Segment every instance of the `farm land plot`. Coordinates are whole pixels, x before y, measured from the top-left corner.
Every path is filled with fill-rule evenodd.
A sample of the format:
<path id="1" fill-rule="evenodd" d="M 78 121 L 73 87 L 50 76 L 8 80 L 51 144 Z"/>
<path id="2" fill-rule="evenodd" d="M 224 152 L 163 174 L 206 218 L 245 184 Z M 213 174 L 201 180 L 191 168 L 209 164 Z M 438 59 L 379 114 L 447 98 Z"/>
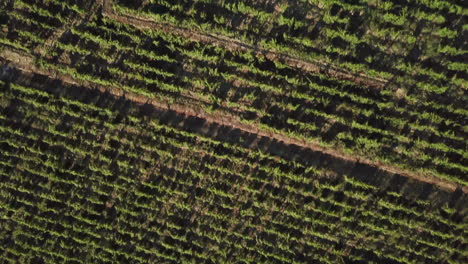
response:
<path id="1" fill-rule="evenodd" d="M 32 75 L 20 77 L 22 83 L 2 83 L 1 142 L 2 211 L 8 220 L 3 232 L 16 234 L 2 256 L 5 260 L 23 256 L 26 260 L 31 249 L 37 257 L 49 261 L 98 262 L 128 261 L 138 263 L 150 258 L 157 262 L 176 259 L 222 262 L 244 257 L 246 262 L 299 262 L 303 259 L 332 263 L 341 260 L 354 260 L 438 262 L 443 259 L 459 260 L 465 245 L 463 217 L 465 213 L 466 194 L 454 194 L 402 176 L 387 174 L 359 166 L 343 175 L 340 162 L 305 150 L 295 150 L 297 157 L 292 156 L 286 150 L 295 148 L 226 127 L 181 115 L 176 112 L 147 107 L 81 87 L 58 86 L 59 82 Z M 78 253 L 87 259 L 70 258 Z M 33 84 L 42 78 L 42 87 Z M 91 249 L 96 254 L 87 254 Z"/>
<path id="2" fill-rule="evenodd" d="M 178 262 L 219 263 L 238 261 L 249 263 L 363 263 L 464 263 L 467 259 L 466 229 L 467 197 L 467 124 L 465 10 L 461 2 L 427 1 L 408 1 L 403 6 L 391 1 L 358 1 L 354 4 L 319 1 L 221 1 L 216 3 L 208 1 L 47 1 L 19 0 L 0 2 L 0 175 L 1 255 L 3 262 L 144 263 Z"/>
<path id="3" fill-rule="evenodd" d="M 286 64 L 244 50 L 240 51 L 183 38 L 161 29 L 140 30 L 97 14 L 92 20 L 66 32 L 44 59 L 40 58 L 41 65 L 62 71 L 81 79 L 114 86 L 146 96 L 169 102 L 181 101 L 204 109 L 234 116 L 244 123 L 259 123 L 260 128 L 303 140 L 314 142 L 326 147 L 333 147 L 345 153 L 351 153 L 402 168 L 424 168 L 421 173 L 426 174 L 465 185 L 467 172 L 466 131 L 466 109 L 419 98 L 410 99 L 422 101 L 416 103 L 398 99 L 392 89 L 371 89 L 324 74 L 304 72 Z"/>

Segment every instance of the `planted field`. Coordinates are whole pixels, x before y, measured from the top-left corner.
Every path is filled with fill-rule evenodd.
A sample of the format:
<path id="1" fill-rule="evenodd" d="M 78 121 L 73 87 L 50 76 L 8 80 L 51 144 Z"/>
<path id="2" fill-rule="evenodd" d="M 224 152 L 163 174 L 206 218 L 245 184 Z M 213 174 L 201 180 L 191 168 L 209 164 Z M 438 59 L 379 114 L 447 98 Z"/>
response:
<path id="1" fill-rule="evenodd" d="M 43 263 L 233 263 L 463 263 L 468 261 L 467 241 L 468 167 L 468 98 L 466 94 L 466 11 L 462 2 L 424 1 L 357 1 L 353 4 L 319 1 L 174 1 L 47 1 L 19 0 L 0 3 L 0 217 L 0 256 L 2 262 Z"/>

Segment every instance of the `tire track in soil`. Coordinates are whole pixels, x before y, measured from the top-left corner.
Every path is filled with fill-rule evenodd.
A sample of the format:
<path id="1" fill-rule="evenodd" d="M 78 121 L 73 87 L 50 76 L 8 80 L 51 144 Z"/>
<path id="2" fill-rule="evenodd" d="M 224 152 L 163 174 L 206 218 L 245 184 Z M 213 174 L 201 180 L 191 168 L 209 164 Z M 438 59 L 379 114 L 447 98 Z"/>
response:
<path id="1" fill-rule="evenodd" d="M 392 174 L 397 174 L 411 179 L 430 184 L 435 185 L 444 190 L 454 192 L 458 189 L 464 193 L 468 193 L 468 186 L 461 186 L 453 182 L 441 179 L 431 175 L 425 175 L 385 164 L 381 162 L 377 162 L 347 154 L 335 149 L 322 147 L 317 142 L 308 142 L 281 134 L 275 133 L 258 128 L 258 126 L 242 123 L 237 116 L 220 115 L 212 114 L 200 109 L 195 109 L 189 106 L 180 104 L 172 104 L 153 99 L 131 92 L 126 92 L 114 87 L 101 85 L 88 81 L 84 81 L 76 80 L 71 76 L 52 70 L 41 69 L 33 64 L 34 57 L 25 53 L 5 48 L 0 54 L 0 63 L 5 65 L 12 66 L 25 73 L 45 75 L 60 80 L 65 84 L 82 86 L 91 89 L 95 89 L 102 93 L 107 92 L 117 97 L 123 97 L 137 104 L 142 105 L 149 104 L 159 109 L 174 111 L 187 117 L 196 117 L 205 120 L 206 125 L 208 123 L 231 127 L 240 131 L 275 140 L 281 143 L 286 144 L 294 145 L 324 154 L 357 165 L 365 165 L 388 172 Z"/>
<path id="2" fill-rule="evenodd" d="M 257 55 L 262 55 L 270 60 L 284 63 L 294 68 L 300 69 L 304 71 L 325 74 L 334 77 L 338 79 L 352 81 L 358 85 L 380 89 L 383 89 L 389 81 L 385 79 L 371 77 L 361 73 L 351 73 L 329 64 L 318 61 L 309 62 L 283 53 L 267 50 L 260 47 L 247 44 L 235 39 L 220 35 L 214 34 L 202 33 L 192 30 L 167 23 L 157 22 L 148 18 L 139 17 L 125 14 L 116 14 L 113 9 L 111 0 L 101 0 L 103 3 L 103 11 L 102 15 L 122 23 L 131 25 L 139 29 L 158 29 L 168 33 L 182 36 L 186 38 L 213 45 L 225 48 L 230 51 L 252 51 Z"/>

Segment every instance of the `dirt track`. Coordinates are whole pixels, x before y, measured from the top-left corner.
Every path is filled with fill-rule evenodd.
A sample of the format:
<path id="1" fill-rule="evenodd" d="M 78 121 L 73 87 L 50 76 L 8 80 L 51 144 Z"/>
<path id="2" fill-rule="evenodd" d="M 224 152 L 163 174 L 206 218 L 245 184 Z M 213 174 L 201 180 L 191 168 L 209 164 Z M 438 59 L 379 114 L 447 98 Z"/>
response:
<path id="1" fill-rule="evenodd" d="M 113 11 L 111 0 L 99 0 L 103 2 L 103 15 L 125 24 L 129 24 L 140 29 L 158 29 L 168 33 L 175 34 L 204 43 L 208 43 L 222 47 L 232 51 L 253 51 L 258 55 L 262 55 L 271 60 L 282 62 L 292 67 L 300 69 L 307 72 L 322 73 L 339 79 L 351 81 L 359 85 L 381 89 L 387 84 L 388 80 L 380 78 L 374 78 L 361 73 L 354 74 L 343 70 L 332 65 L 323 62 L 317 61 L 310 62 L 281 53 L 267 50 L 260 47 L 244 43 L 236 39 L 210 33 L 203 33 L 188 29 L 172 25 L 168 23 L 161 23 L 147 18 L 132 16 L 124 14 L 117 14 Z"/>
<path id="2" fill-rule="evenodd" d="M 5 49 L 0 53 L 0 57 L 6 62 L 24 72 L 45 75 L 61 80 L 66 84 L 79 85 L 104 92 L 108 92 L 114 96 L 123 97 L 138 104 L 150 104 L 157 108 L 164 110 L 171 110 L 183 115 L 196 117 L 204 119 L 208 123 L 213 123 L 239 129 L 244 132 L 250 133 L 277 140 L 286 144 L 291 144 L 306 148 L 332 156 L 335 158 L 358 164 L 365 164 L 394 174 L 398 174 L 418 181 L 436 185 L 445 190 L 453 192 L 460 187 L 464 193 L 468 193 L 468 186 L 461 187 L 454 183 L 429 175 L 424 175 L 366 159 L 362 159 L 358 157 L 343 153 L 337 150 L 320 146 L 317 142 L 308 142 L 281 134 L 275 133 L 258 128 L 258 126 L 246 124 L 241 122 L 238 117 L 225 115 L 221 116 L 209 113 L 202 110 L 196 110 L 189 106 L 178 104 L 170 104 L 163 102 L 130 92 L 125 92 L 114 87 L 104 86 L 87 81 L 80 81 L 75 79 L 71 76 L 52 70 L 46 70 L 39 68 L 33 64 L 34 58 L 29 55 Z"/>

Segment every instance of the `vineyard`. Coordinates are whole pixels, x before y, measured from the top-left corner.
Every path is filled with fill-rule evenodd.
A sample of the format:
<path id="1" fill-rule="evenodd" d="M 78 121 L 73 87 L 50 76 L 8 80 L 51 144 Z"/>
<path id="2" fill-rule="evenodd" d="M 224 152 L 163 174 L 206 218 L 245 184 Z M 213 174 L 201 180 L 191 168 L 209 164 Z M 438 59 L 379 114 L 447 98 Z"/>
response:
<path id="1" fill-rule="evenodd" d="M 464 1 L 392 0 L 299 0 L 261 1 L 74 0 L 2 0 L 0 10 L 0 263 L 468 263 L 468 27 L 468 9 Z"/>

